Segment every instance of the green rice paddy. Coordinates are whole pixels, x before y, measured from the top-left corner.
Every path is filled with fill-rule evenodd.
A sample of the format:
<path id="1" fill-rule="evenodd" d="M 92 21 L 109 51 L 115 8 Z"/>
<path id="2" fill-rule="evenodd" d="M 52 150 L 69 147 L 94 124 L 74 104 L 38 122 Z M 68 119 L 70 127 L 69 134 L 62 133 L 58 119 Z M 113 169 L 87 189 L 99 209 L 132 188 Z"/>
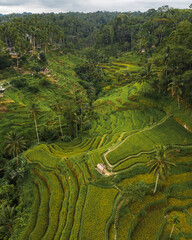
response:
<path id="1" fill-rule="evenodd" d="M 192 148 L 192 133 L 182 126 L 179 121 L 179 114 L 167 114 L 166 108 L 159 108 L 148 99 L 141 98 L 142 85 L 132 83 L 114 90 L 95 101 L 93 109 L 96 117 L 92 121 L 91 128 L 87 136 L 77 138 L 68 143 L 58 142 L 50 144 L 41 144 L 27 151 L 25 157 L 30 166 L 34 192 L 34 202 L 31 208 L 31 214 L 27 226 L 17 239 L 26 240 L 61 240 L 152 240 L 167 240 L 172 227 L 169 220 L 172 215 L 179 214 L 180 218 L 179 230 L 174 230 L 172 240 L 192 239 Z M 172 160 L 177 166 L 170 169 L 168 179 L 164 182 L 160 181 L 156 194 L 152 193 L 155 183 L 155 176 L 149 173 L 145 163 L 152 158 L 156 145 L 173 145 L 174 155 Z M 17 128 L 21 127 L 33 128 L 33 122 L 28 119 L 26 108 L 17 101 L 18 94 L 11 98 L 16 102 L 6 105 L 9 110 L 5 113 L 9 120 L 7 123 L 1 121 L 1 127 L 8 127 L 12 124 Z M 57 61 L 50 60 L 50 69 L 58 74 L 54 79 L 63 86 L 69 86 L 69 80 L 64 81 L 63 76 L 67 79 L 71 72 L 67 66 L 73 63 L 58 58 Z M 129 202 L 129 196 L 125 197 L 122 192 L 131 184 L 136 184 L 143 181 L 150 189 L 141 202 Z M 124 70 L 136 71 L 140 68 L 133 63 L 130 64 L 121 60 L 110 65 L 102 66 L 106 71 L 113 75 L 118 72 L 122 73 Z M 98 163 L 103 163 L 109 175 L 101 175 L 96 169 Z M 75 82 L 75 76 L 72 76 L 70 84 Z M 22 120 L 18 117 L 20 112 L 22 116 Z M 44 102 L 44 109 L 48 107 Z M 15 105 L 15 111 L 12 110 Z M 15 116 L 14 120 L 11 115 Z"/>

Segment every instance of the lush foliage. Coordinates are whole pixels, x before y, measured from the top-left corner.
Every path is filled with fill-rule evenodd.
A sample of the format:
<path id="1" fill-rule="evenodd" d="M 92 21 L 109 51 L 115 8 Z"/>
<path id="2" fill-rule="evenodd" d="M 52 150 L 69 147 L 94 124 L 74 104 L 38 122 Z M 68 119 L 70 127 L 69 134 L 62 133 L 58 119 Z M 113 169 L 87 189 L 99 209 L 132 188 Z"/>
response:
<path id="1" fill-rule="evenodd" d="M 192 23 L 192 9 L 179 10 L 164 6 L 156 10 L 152 8 L 146 12 L 120 13 L 99 12 L 95 13 L 23 14 L 14 14 L 0 17 L 0 91 L 0 238 L 14 240 L 80 239 L 85 240 L 106 239 L 144 240 L 149 239 L 164 240 L 170 238 L 177 240 L 192 238 L 191 226 L 192 222 L 192 186 L 191 181 L 192 147 L 191 83 L 192 61 L 191 57 Z M 149 171 L 155 172 L 155 178 Z"/>

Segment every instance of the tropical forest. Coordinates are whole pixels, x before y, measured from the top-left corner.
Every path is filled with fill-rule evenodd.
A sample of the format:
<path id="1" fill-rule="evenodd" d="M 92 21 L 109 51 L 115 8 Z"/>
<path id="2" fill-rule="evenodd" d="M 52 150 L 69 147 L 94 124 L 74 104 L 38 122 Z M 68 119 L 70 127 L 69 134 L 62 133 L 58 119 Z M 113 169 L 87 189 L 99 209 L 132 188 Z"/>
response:
<path id="1" fill-rule="evenodd" d="M 95 12 L 37 13 L 0 14 L 0 240 L 11 240 L 192 240 L 192 5 L 185 9 L 173 8 L 165 5 L 155 9 L 150 9 L 146 11 L 122 12 L 99 11 Z"/>

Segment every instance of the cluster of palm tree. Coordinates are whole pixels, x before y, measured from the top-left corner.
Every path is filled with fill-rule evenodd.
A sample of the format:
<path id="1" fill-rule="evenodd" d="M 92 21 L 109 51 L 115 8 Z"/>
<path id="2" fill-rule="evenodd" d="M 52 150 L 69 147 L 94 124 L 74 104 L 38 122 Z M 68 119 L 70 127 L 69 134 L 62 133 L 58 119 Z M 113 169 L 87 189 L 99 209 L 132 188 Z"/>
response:
<path id="1" fill-rule="evenodd" d="M 61 122 L 62 108 L 63 107 L 61 102 L 59 102 L 59 99 L 56 99 L 54 104 L 51 105 L 51 106 L 56 113 L 58 117 L 59 126 L 62 140 L 64 139 L 64 136 Z"/>
<path id="2" fill-rule="evenodd" d="M 170 224 L 172 224 L 171 232 L 170 233 L 169 238 L 171 238 L 174 230 L 180 222 L 179 217 L 179 215 L 172 215 L 170 219 Z"/>
<path id="3" fill-rule="evenodd" d="M 26 147 L 26 140 L 19 134 L 15 131 L 11 130 L 13 131 L 8 132 L 5 137 L 5 150 L 10 157 L 16 160 L 16 166 L 17 166 L 15 170 L 13 169 L 6 168 L 12 180 L 15 177 L 22 176 L 23 178 L 23 171 L 22 166 L 23 162 L 18 161 L 22 159 L 19 156 Z M 6 205 L 1 204 L 0 213 L 0 239 L 8 239 L 13 233 L 13 227 L 15 220 L 16 216 L 16 212 L 15 207 L 8 204 Z"/>
<path id="4" fill-rule="evenodd" d="M 160 145 L 158 146 L 156 146 L 155 152 L 156 154 L 153 159 L 151 159 L 148 163 L 147 161 L 147 166 L 150 167 L 149 173 L 154 172 L 154 173 L 156 177 L 155 187 L 153 193 L 155 193 L 156 192 L 158 183 L 160 178 L 165 179 L 167 176 L 169 167 L 172 166 L 176 166 L 174 163 L 168 160 L 169 159 L 168 154 L 168 148 L 164 146 Z"/>
<path id="5" fill-rule="evenodd" d="M 17 166 L 18 168 L 19 162 L 19 155 L 26 147 L 26 140 L 16 132 L 14 131 L 10 131 L 5 137 L 5 149 L 9 155 L 10 156 L 14 158 L 16 158 Z"/>
<path id="6" fill-rule="evenodd" d="M 8 236 L 12 235 L 13 233 L 13 227 L 15 216 L 15 208 L 14 206 L 10 207 L 8 204 L 6 207 L 3 206 L 0 212 L 0 233 L 5 234 Z"/>
<path id="7" fill-rule="evenodd" d="M 32 103 L 29 108 L 30 113 L 30 117 L 33 121 L 34 119 L 35 128 L 36 132 L 37 142 L 39 145 L 39 135 L 37 121 L 38 117 L 40 113 L 40 110 L 38 106 L 36 105 L 38 104 Z"/>
<path id="8" fill-rule="evenodd" d="M 168 84 L 168 86 L 167 90 L 172 92 L 171 93 L 172 97 L 174 97 L 174 95 L 177 99 L 178 111 L 180 108 L 180 98 L 182 94 L 181 85 L 182 87 L 183 83 L 179 83 L 178 81 L 174 81 L 174 80 Z"/>

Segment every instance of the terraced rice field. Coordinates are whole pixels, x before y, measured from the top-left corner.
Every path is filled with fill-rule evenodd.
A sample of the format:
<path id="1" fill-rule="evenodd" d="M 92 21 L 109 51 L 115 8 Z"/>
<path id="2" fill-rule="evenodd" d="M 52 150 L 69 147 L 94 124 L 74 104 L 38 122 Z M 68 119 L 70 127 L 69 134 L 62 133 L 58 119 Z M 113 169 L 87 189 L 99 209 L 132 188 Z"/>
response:
<path id="1" fill-rule="evenodd" d="M 91 128 L 87 137 L 77 138 L 73 141 L 68 143 L 57 142 L 52 144 L 42 144 L 27 151 L 25 157 L 30 166 L 34 192 L 34 200 L 27 226 L 20 236 L 19 240 L 143 240 L 168 240 L 172 226 L 171 217 L 175 215 L 179 216 L 180 223 L 174 228 L 172 240 L 192 239 L 192 134 L 176 121 L 173 115 L 169 115 L 149 102 L 139 101 L 137 97 L 141 90 L 141 84 L 131 84 L 113 91 L 111 95 L 100 98 L 93 104 L 95 117 L 91 124 Z M 170 169 L 167 179 L 159 182 L 157 192 L 153 194 L 156 179 L 145 164 L 153 157 L 156 145 L 172 145 L 174 153 L 172 160 L 177 166 Z M 127 187 L 131 185 L 135 186 L 143 181 L 149 189 L 141 201 L 137 200 L 131 201 L 131 196 L 125 194 Z M 97 170 L 97 163 L 103 163 L 106 168 L 107 174 L 100 174 Z M 58 81 L 62 81 L 63 71 L 69 72 L 61 66 L 58 70 Z M 58 65 L 53 61 L 49 65 L 54 69 Z M 122 63 L 116 63 L 116 67 L 124 69 L 129 66 L 118 66 Z M 26 124 L 31 124 L 26 116 Z M 26 114 L 21 106 L 22 114 Z M 19 119 L 14 119 L 19 125 Z M 66 85 L 65 80 L 61 84 Z"/>
<path id="2" fill-rule="evenodd" d="M 39 134 L 46 137 L 47 132 L 53 131 L 52 135 L 58 134 L 59 130 L 58 120 L 58 116 L 54 110 L 54 106 L 57 96 L 62 96 L 63 92 L 68 95 L 74 94 L 74 91 L 79 91 L 84 92 L 83 88 L 78 82 L 73 69 L 74 65 L 69 57 L 58 56 L 53 58 L 50 57 L 49 66 L 50 73 L 46 75 L 39 74 L 38 76 L 33 75 L 31 69 L 31 72 L 16 76 L 7 78 L 6 81 L 7 87 L 4 94 L 0 98 L 0 147 L 3 147 L 5 135 L 10 131 L 22 132 L 24 138 L 30 141 L 36 139 L 35 127 L 33 119 L 30 116 L 31 103 L 34 102 L 38 105 L 39 112 L 37 122 Z M 23 87 L 15 86 L 12 82 L 22 81 L 27 85 Z M 60 119 L 64 131 L 65 129 L 65 117 L 61 115 Z M 35 94 L 31 89 L 31 87 L 36 89 Z M 44 80 L 49 85 L 43 84 Z M 1 79 L 1 84 L 5 81 Z M 66 129 L 66 136 L 68 133 Z M 73 60 L 75 62 L 75 56 Z M 86 94 L 84 96 L 85 99 Z"/>
<path id="3" fill-rule="evenodd" d="M 174 120 L 173 116 L 167 115 L 156 109 L 152 115 L 153 109 L 146 107 L 146 111 L 141 111 L 134 109 L 118 111 L 122 114 L 127 114 L 122 120 L 123 128 L 120 124 L 119 115 L 115 115 L 118 110 L 109 118 L 115 123 L 110 126 L 110 133 L 105 127 L 105 121 L 100 126 L 101 134 L 87 138 L 77 139 L 69 143 L 56 143 L 49 145 L 42 144 L 26 152 L 25 157 L 31 165 L 31 173 L 34 185 L 34 201 L 28 225 L 21 236 L 22 240 L 54 239 L 107 240 L 117 239 L 126 240 L 167 239 L 172 227 L 170 221 L 172 215 L 178 214 L 180 221 L 179 226 L 173 233 L 173 239 L 192 239 L 192 153 L 192 134 Z M 180 148 L 181 152 L 175 155 L 173 160 L 178 167 L 171 168 L 168 179 L 165 183 L 161 183 L 156 194 L 151 193 L 155 183 L 155 177 L 149 173 L 145 163 L 151 158 L 156 145 L 167 145 L 172 144 L 174 149 Z M 122 192 L 129 184 L 136 184 L 142 181 L 145 182 L 151 189 L 141 202 L 129 202 L 129 197 L 125 198 Z M 104 163 L 109 172 L 109 176 L 103 176 L 97 172 L 96 167 L 98 163 Z M 109 112 L 114 110 L 109 101 L 106 105 Z M 99 131 L 99 126 L 96 126 L 95 131 Z"/>
<path id="4" fill-rule="evenodd" d="M 130 59 L 128 60 L 130 61 L 125 61 L 125 59 L 122 60 L 114 61 L 114 62 L 106 64 L 101 64 L 100 66 L 106 73 L 111 79 L 113 82 L 113 84 L 121 84 L 127 80 L 128 80 L 130 72 L 131 73 L 137 72 L 140 68 L 137 63 L 132 63 Z"/>

